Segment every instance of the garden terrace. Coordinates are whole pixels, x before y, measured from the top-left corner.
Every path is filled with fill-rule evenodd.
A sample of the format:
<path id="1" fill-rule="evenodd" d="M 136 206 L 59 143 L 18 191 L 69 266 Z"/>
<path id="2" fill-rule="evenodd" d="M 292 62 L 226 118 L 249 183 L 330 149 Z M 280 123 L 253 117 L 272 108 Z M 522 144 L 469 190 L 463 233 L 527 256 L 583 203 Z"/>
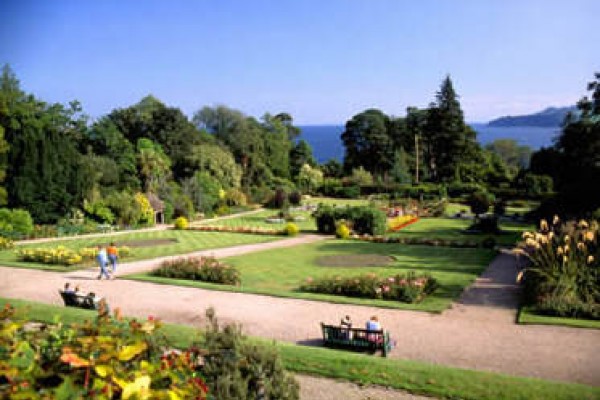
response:
<path id="1" fill-rule="evenodd" d="M 321 242 L 297 246 L 291 248 L 268 250 L 222 260 L 237 268 L 241 275 L 241 285 L 237 287 L 223 287 L 209 283 L 170 279 L 155 277 L 150 274 L 135 274 L 128 278 L 160 283 L 207 288 L 217 290 L 236 291 L 332 302 L 418 310 L 434 312 L 440 312 L 448 307 L 460 294 L 465 287 L 474 281 L 494 256 L 494 251 L 482 249 L 463 249 L 435 248 L 423 246 L 409 246 L 338 240 L 329 240 Z M 375 255 L 394 258 L 394 262 L 385 266 L 370 266 L 360 267 L 360 274 L 374 274 L 384 277 L 411 272 L 422 274 L 427 273 L 437 280 L 440 286 L 420 303 L 410 304 L 387 300 L 369 299 L 300 292 L 299 287 L 309 278 L 315 278 L 335 276 L 348 277 L 356 275 L 358 267 L 345 267 L 327 268 L 319 264 L 320 257 L 333 257 L 341 255 Z"/>

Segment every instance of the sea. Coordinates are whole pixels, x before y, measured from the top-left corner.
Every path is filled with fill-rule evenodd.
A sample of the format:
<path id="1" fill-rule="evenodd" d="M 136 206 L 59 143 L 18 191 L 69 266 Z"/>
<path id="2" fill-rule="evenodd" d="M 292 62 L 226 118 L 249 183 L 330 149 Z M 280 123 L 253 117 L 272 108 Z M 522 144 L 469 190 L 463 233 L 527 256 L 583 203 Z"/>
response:
<path id="1" fill-rule="evenodd" d="M 538 148 L 551 146 L 560 131 L 560 127 L 532 127 L 526 126 L 504 127 L 491 127 L 484 123 L 472 123 L 468 124 L 477 132 L 477 139 L 483 146 L 498 139 L 512 139 L 521 145 L 525 145 L 530 147 L 534 150 L 540 149 Z M 298 139 L 304 139 L 311 145 L 315 159 L 320 163 L 324 163 L 330 159 L 336 159 L 341 162 L 344 156 L 344 147 L 341 140 L 341 135 L 344 130 L 344 125 L 306 125 L 298 127 L 301 129 L 301 134 Z"/>

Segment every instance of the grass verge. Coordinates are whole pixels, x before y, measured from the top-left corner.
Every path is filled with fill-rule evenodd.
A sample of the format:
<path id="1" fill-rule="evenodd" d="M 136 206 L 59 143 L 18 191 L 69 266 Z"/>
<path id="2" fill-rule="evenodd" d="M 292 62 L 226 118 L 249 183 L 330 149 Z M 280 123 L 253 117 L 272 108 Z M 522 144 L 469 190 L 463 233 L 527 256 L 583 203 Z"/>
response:
<path id="1" fill-rule="evenodd" d="M 583 328 L 596 329 L 600 329 L 600 321 L 596 320 L 592 320 L 571 318 L 548 316 L 536 314 L 534 312 L 530 307 L 521 307 L 517 317 L 517 322 L 521 324 L 528 324 L 551 325 Z"/>
<path id="2" fill-rule="evenodd" d="M 559 399 L 588 400 L 600 398 L 600 389 L 579 384 L 563 383 L 531 378 L 517 377 L 501 374 L 441 366 L 419 362 L 384 358 L 321 348 L 307 347 L 255 338 L 248 338 L 252 342 L 260 344 L 276 344 L 286 369 L 292 372 L 319 376 L 344 380 L 366 385 L 380 385 L 423 395 L 441 398 L 517 400 L 533 399 L 548 400 Z M 55 322 L 57 315 L 63 323 L 81 322 L 95 317 L 95 312 L 86 310 L 67 308 L 20 300 L 0 298 L 0 308 L 9 303 L 19 308 L 26 308 L 27 319 L 50 323 Z M 161 330 L 175 347 L 187 347 L 199 337 L 200 332 L 193 327 L 181 325 L 165 324 Z"/>

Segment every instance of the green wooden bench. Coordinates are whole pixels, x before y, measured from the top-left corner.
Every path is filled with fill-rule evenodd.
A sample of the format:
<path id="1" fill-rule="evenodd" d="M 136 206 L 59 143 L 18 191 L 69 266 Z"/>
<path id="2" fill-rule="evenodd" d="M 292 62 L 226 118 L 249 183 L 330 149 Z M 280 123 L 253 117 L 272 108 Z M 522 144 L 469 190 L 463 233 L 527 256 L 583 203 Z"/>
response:
<path id="1" fill-rule="evenodd" d="M 346 348 L 355 350 L 370 351 L 374 352 L 380 349 L 382 350 L 382 355 L 386 357 L 392 347 L 388 332 L 381 330 L 375 331 L 357 328 L 349 328 L 338 326 L 321 324 L 324 346 L 329 347 L 342 348 Z"/>

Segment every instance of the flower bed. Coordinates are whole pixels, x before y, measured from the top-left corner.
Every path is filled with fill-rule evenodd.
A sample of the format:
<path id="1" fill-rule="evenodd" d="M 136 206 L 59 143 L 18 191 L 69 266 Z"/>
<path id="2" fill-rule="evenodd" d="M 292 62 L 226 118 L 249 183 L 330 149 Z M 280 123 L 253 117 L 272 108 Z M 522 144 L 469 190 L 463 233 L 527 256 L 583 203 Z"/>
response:
<path id="1" fill-rule="evenodd" d="M 524 285 L 527 304 L 532 305 L 534 312 L 546 315 L 600 320 L 600 247 L 598 241 L 599 227 L 597 222 L 580 221 L 563 224 L 556 217 L 551 227 L 545 220 L 541 221 L 539 232 L 525 232 L 523 236 L 524 242 L 520 244 L 521 249 L 520 254 L 525 255 L 532 262 L 520 275 L 520 279 Z"/>
<path id="2" fill-rule="evenodd" d="M 389 219 L 387 223 L 389 231 L 397 231 L 405 227 L 418 221 L 419 219 L 418 217 L 411 215 L 405 215 L 403 216 L 399 216 Z"/>
<path id="3" fill-rule="evenodd" d="M 239 285 L 241 280 L 239 271 L 233 267 L 220 262 L 213 257 L 195 257 L 183 258 L 184 257 L 171 261 L 166 261 L 162 263 L 160 267 L 152 272 L 152 275 L 169 278 L 193 280 L 230 285 Z"/>
<path id="4" fill-rule="evenodd" d="M 48 264 L 66 265 L 69 266 L 79 264 L 86 261 L 93 261 L 97 254 L 97 248 L 84 248 L 77 251 L 69 249 L 63 246 L 59 246 L 55 248 L 33 248 L 17 249 L 17 257 L 20 261 L 41 263 Z M 131 251 L 126 245 L 118 248 L 120 258 L 124 258 L 131 255 Z"/>
<path id="5" fill-rule="evenodd" d="M 241 227 L 219 226 L 214 226 L 205 225 L 201 226 L 188 227 L 187 230 L 213 232 L 243 233 L 248 234 L 275 235 L 286 235 L 285 230 L 280 230 L 257 227 Z"/>
<path id="6" fill-rule="evenodd" d="M 328 277 L 317 279 L 308 278 L 300 287 L 300 291 L 344 296 L 390 300 L 411 303 L 415 303 L 420 301 L 427 295 L 433 292 L 438 286 L 437 281 L 429 275 L 417 275 L 412 272 L 404 275 L 400 274 L 385 278 L 379 277 L 374 274 L 369 274 L 352 277 Z"/>

